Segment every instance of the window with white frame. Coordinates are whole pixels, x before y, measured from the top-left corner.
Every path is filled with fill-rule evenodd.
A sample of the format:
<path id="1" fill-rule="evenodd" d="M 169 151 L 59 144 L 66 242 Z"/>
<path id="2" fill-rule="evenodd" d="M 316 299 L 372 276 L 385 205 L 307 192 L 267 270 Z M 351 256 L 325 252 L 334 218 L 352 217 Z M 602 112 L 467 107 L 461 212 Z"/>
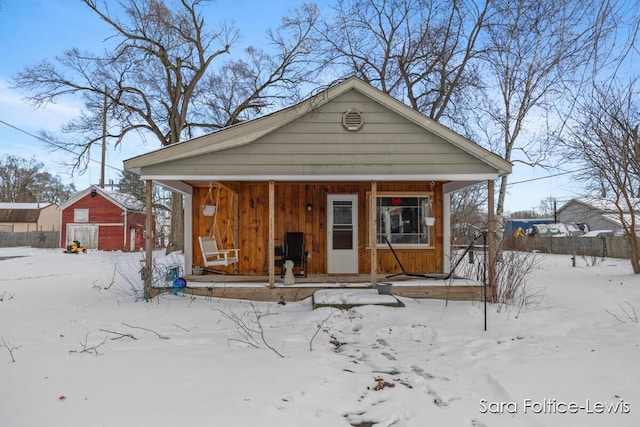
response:
<path id="1" fill-rule="evenodd" d="M 432 209 L 432 196 L 428 195 L 378 195 L 376 204 L 377 218 L 377 227 L 376 236 L 377 244 L 386 245 L 385 237 L 393 246 L 411 245 L 432 246 L 432 228 L 434 221 Z"/>
<path id="2" fill-rule="evenodd" d="M 79 223 L 88 222 L 89 220 L 89 209 L 74 209 L 74 222 Z"/>

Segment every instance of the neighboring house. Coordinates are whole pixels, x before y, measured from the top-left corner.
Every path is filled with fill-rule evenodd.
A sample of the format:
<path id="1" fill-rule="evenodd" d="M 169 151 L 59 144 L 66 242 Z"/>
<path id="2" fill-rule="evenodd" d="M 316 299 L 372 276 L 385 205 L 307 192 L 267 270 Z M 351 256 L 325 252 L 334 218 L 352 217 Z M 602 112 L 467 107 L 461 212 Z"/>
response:
<path id="1" fill-rule="evenodd" d="M 615 231 L 623 229 L 622 228 L 618 209 L 613 201 L 602 198 L 574 198 L 558 209 L 557 214 L 558 222 L 567 223 L 586 224 L 589 230 L 611 230 Z M 640 209 L 636 209 L 636 213 L 640 215 Z M 640 200 L 637 200 L 638 205 L 640 208 Z"/>
<path id="2" fill-rule="evenodd" d="M 67 242 L 77 240 L 88 249 L 134 251 L 144 249 L 144 228 L 146 218 L 144 204 L 130 195 L 102 189 L 96 186 L 92 186 L 78 193 L 59 207 L 62 214 L 61 239 L 60 246 L 64 248 Z"/>
<path id="3" fill-rule="evenodd" d="M 184 142 L 172 145 L 125 161 L 125 168 L 185 196 L 185 269 L 188 274 L 193 265 L 203 265 L 198 236 L 214 236 L 220 248 L 240 248 L 238 263 L 220 270 L 246 275 L 269 275 L 269 283 L 273 286 L 275 251 L 287 231 L 304 233 L 307 274 L 367 274 L 398 273 L 400 269 L 385 239 L 389 240 L 407 272 L 447 273 L 450 247 L 450 194 L 460 189 L 494 180 L 511 172 L 510 163 L 357 78 L 350 78 L 292 107 Z M 214 203 L 218 209 L 207 213 L 205 207 Z"/>
<path id="4" fill-rule="evenodd" d="M 0 203 L 0 231 L 11 232 L 51 231 L 60 231 L 60 213 L 54 203 Z"/>

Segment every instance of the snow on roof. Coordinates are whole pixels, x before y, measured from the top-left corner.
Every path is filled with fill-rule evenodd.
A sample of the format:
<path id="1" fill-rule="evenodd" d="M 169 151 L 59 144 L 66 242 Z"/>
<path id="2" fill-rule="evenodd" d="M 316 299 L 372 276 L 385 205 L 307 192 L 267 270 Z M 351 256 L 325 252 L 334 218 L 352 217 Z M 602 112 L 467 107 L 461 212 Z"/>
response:
<path id="1" fill-rule="evenodd" d="M 139 211 L 144 211 L 145 208 L 145 204 L 133 196 L 129 194 L 121 193 L 113 191 L 104 191 L 105 194 L 124 207 L 130 210 Z"/>
<path id="2" fill-rule="evenodd" d="M 603 212 L 618 212 L 618 208 L 613 200 L 602 198 L 578 198 L 573 200 Z M 640 210 L 640 198 L 634 198 L 630 200 L 635 207 L 636 205 L 636 210 Z M 623 201 L 621 206 L 625 206 Z"/>
<path id="3" fill-rule="evenodd" d="M 57 208 L 60 210 L 64 210 L 82 198 L 90 194 L 94 190 L 102 195 L 121 208 L 133 211 L 141 212 L 145 212 L 145 203 L 137 199 L 133 196 L 129 194 L 121 193 L 115 191 L 111 191 L 95 186 L 91 186 L 77 193 Z"/>
<path id="4" fill-rule="evenodd" d="M 53 203 L 18 203 L 4 202 L 0 202 L 0 209 L 16 209 L 29 210 L 34 209 L 32 210 L 42 209 L 48 207 Z"/>
<path id="5" fill-rule="evenodd" d="M 610 213 L 608 214 L 602 214 L 602 217 L 615 224 L 620 227 L 622 227 L 622 223 L 618 214 Z M 624 214 L 623 217 L 624 222 L 629 225 L 631 224 L 631 215 L 629 214 Z M 636 229 L 640 229 L 640 224 L 636 224 Z M 637 215 L 636 217 L 636 221 L 638 221 Z"/>
<path id="6" fill-rule="evenodd" d="M 535 235 L 544 236 L 561 237 L 565 237 L 583 234 L 580 230 L 577 225 L 573 224 L 556 223 L 554 224 L 537 224 L 531 227 L 535 229 Z"/>

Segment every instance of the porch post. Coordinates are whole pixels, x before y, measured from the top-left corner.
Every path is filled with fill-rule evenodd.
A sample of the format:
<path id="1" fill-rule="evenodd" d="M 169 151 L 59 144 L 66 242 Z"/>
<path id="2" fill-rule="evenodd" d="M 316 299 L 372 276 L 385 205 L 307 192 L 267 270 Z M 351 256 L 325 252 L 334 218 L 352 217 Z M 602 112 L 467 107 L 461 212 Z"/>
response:
<path id="1" fill-rule="evenodd" d="M 451 198 L 451 193 L 445 193 L 443 187 L 443 258 L 443 273 L 448 272 L 451 270 Z"/>
<path id="2" fill-rule="evenodd" d="M 193 194 L 183 194 L 184 214 L 183 222 L 184 238 L 184 272 L 186 276 L 192 274 L 193 258 Z"/>
<path id="3" fill-rule="evenodd" d="M 488 187 L 488 226 L 487 235 L 488 257 L 488 283 L 490 287 L 491 294 L 490 299 L 495 302 L 497 298 L 497 290 L 495 264 L 496 259 L 495 240 L 494 232 L 495 230 L 495 217 L 494 194 L 494 181 L 492 180 L 487 181 Z"/>
<path id="4" fill-rule="evenodd" d="M 275 184 L 273 180 L 268 181 L 268 213 L 269 217 L 268 224 L 268 263 L 269 285 L 270 289 L 275 287 L 275 267 L 274 263 L 275 255 Z"/>
<path id="5" fill-rule="evenodd" d="M 151 274 L 153 261 L 152 256 L 154 236 L 152 209 L 152 180 L 145 180 L 145 211 L 146 215 L 145 220 L 145 230 L 144 234 L 145 240 L 145 264 L 143 268 L 143 289 L 145 298 L 150 298 L 150 293 L 152 276 Z"/>
<path id="6" fill-rule="evenodd" d="M 369 230 L 370 254 L 371 258 L 370 261 L 371 287 L 374 288 L 377 286 L 377 241 L 376 237 L 377 225 L 377 214 L 376 210 L 377 200 L 377 181 L 371 181 L 371 190 L 369 212 Z"/>

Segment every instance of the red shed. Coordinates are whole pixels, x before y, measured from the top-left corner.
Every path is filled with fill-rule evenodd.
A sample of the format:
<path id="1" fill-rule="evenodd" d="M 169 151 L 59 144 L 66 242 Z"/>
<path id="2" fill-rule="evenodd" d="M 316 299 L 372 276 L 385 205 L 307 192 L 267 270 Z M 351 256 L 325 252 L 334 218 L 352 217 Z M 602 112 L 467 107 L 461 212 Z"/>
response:
<path id="1" fill-rule="evenodd" d="M 131 195 L 103 189 L 96 186 L 92 186 L 78 193 L 59 207 L 61 211 L 61 247 L 65 248 L 67 242 L 77 240 L 88 249 L 134 251 L 144 249 L 144 229 L 146 217 L 144 210 L 144 204 Z"/>

